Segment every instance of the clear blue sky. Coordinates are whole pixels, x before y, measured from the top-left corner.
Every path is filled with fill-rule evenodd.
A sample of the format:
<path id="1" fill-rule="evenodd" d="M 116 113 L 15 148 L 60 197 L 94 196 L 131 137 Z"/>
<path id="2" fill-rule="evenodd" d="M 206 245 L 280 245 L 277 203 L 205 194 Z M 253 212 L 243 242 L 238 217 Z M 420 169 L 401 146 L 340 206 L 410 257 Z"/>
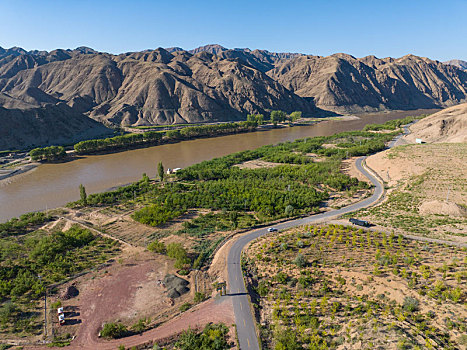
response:
<path id="1" fill-rule="evenodd" d="M 334 0 L 303 1 L 293 0 L 246 1 L 146 0 L 0 0 L 0 46 L 5 47 L 19 46 L 28 49 L 51 50 L 57 48 L 74 48 L 78 46 L 88 46 L 100 51 L 116 53 L 162 47 L 178 46 L 188 49 L 211 43 L 218 43 L 229 48 L 240 47 L 258 48 L 284 52 L 299 52 L 317 55 L 327 55 L 338 52 L 344 52 L 359 57 L 373 54 L 379 57 L 399 57 L 409 53 L 441 60 L 457 58 L 467 60 L 467 0 L 350 0 L 346 1 Z"/>

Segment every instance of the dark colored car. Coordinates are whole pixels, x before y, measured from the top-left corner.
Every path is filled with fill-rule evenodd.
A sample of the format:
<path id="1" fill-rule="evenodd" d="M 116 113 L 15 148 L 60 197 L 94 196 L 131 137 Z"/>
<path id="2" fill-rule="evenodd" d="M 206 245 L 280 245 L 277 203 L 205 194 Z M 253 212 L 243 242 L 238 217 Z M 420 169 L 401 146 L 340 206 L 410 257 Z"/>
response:
<path id="1" fill-rule="evenodd" d="M 354 218 L 350 218 L 349 221 L 353 224 L 365 227 L 369 227 L 370 225 L 370 223 L 368 221 L 356 219 Z"/>

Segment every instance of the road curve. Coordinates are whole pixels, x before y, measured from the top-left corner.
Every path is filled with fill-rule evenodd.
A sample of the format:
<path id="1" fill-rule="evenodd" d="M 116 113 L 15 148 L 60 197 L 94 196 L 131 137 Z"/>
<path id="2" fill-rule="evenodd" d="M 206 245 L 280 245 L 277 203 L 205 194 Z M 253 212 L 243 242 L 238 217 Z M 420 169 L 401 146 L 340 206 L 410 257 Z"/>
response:
<path id="1" fill-rule="evenodd" d="M 241 252 L 248 243 L 257 238 L 268 233 L 267 228 L 262 228 L 253 231 L 237 239 L 231 248 L 228 257 L 228 291 L 232 298 L 239 342 L 240 349 L 245 350 L 250 349 L 255 350 L 259 350 L 259 346 L 255 324 L 244 282 L 241 266 Z M 356 163 L 357 168 L 362 174 L 368 178 L 375 187 L 375 190 L 371 196 L 359 202 L 340 209 L 285 222 L 274 226 L 279 230 L 287 229 L 316 222 L 325 219 L 329 219 L 373 205 L 379 200 L 384 191 L 383 184 L 372 174 L 365 169 L 363 164 L 367 156 L 357 158 Z M 414 122 L 403 127 L 403 132 L 392 140 L 387 147 L 389 148 L 393 147 L 399 139 L 409 133 L 409 128 Z"/>
<path id="2" fill-rule="evenodd" d="M 259 347 L 255 324 L 244 282 L 241 266 L 241 252 L 248 243 L 255 239 L 268 233 L 267 228 L 262 228 L 253 231 L 237 239 L 231 248 L 228 257 L 228 291 L 232 299 L 236 323 L 240 349 L 243 350 L 259 350 Z M 329 219 L 370 206 L 378 202 L 384 191 L 383 184 L 363 166 L 364 161 L 367 157 L 357 158 L 356 163 L 357 169 L 370 180 L 375 187 L 375 191 L 369 198 L 340 209 L 327 212 L 281 223 L 273 226 L 279 230 L 282 230 L 311 223 L 315 223 L 324 219 Z M 412 239 L 430 242 L 446 244 L 462 247 L 466 247 L 467 245 L 461 243 L 408 235 L 403 235 L 408 238 Z M 399 139 L 409 133 L 409 128 L 414 122 L 404 126 L 402 133 L 389 143 L 388 148 L 393 147 Z"/>
<path id="3" fill-rule="evenodd" d="M 257 350 L 259 347 L 254 319 L 250 307 L 249 300 L 244 283 L 240 260 L 242 250 L 248 243 L 257 238 L 268 233 L 267 228 L 262 228 L 253 231 L 237 239 L 231 248 L 228 257 L 228 293 L 232 298 L 239 342 L 240 349 L 244 350 L 248 349 Z M 281 230 L 312 223 L 325 219 L 327 219 L 358 210 L 369 206 L 377 202 L 384 190 L 382 184 L 361 165 L 366 157 L 359 157 L 356 162 L 357 167 L 372 183 L 375 187 L 374 193 L 367 199 L 340 209 L 285 222 L 273 226 Z"/>

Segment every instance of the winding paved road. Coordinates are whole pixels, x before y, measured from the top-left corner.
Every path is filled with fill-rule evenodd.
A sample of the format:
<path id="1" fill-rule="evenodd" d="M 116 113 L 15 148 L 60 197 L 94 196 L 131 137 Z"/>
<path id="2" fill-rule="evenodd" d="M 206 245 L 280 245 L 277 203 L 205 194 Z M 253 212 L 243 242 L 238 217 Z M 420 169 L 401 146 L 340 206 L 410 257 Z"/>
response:
<path id="1" fill-rule="evenodd" d="M 228 257 L 228 291 L 232 299 L 240 348 L 242 350 L 250 349 L 255 350 L 259 349 L 259 345 L 253 316 L 245 286 L 241 268 L 241 252 L 248 243 L 257 238 L 268 233 L 267 228 L 262 228 L 253 231 L 237 239 L 230 250 Z M 287 229 L 316 222 L 325 219 L 329 219 L 373 205 L 379 200 L 384 191 L 383 186 L 374 175 L 369 173 L 362 165 L 367 156 L 356 159 L 356 165 L 358 170 L 366 176 L 376 188 L 373 195 L 364 200 L 340 209 L 303 218 L 285 222 L 274 226 L 279 230 Z M 410 124 L 404 127 L 403 133 L 390 142 L 389 147 L 393 147 L 397 140 L 409 132 Z"/>
<path id="2" fill-rule="evenodd" d="M 229 294 L 232 298 L 239 342 L 241 350 L 248 349 L 257 350 L 259 347 L 254 320 L 245 286 L 240 263 L 241 253 L 243 249 L 248 243 L 257 238 L 268 233 L 267 228 L 261 228 L 237 239 L 231 248 L 228 257 L 228 278 Z M 362 163 L 366 157 L 357 158 L 356 164 L 358 169 L 367 177 L 368 177 L 375 187 L 375 190 L 372 196 L 362 201 L 340 209 L 303 218 L 285 222 L 274 226 L 279 230 L 287 229 L 316 222 L 324 219 L 328 219 L 361 209 L 369 206 L 377 202 L 383 192 L 383 186 L 376 178 L 363 168 Z"/>

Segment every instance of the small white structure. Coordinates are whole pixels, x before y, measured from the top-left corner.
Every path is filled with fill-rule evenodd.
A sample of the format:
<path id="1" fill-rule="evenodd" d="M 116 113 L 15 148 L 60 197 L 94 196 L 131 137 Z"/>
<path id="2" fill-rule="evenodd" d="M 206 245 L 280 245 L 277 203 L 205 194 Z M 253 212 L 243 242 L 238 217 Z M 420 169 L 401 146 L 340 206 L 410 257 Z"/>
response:
<path id="1" fill-rule="evenodd" d="M 59 315 L 64 313 L 64 308 L 63 307 L 59 307 L 58 309 L 57 307 L 57 312 Z"/>
<path id="2" fill-rule="evenodd" d="M 422 144 L 423 142 L 423 140 L 418 138 L 416 138 L 415 142 L 418 144 Z"/>
<path id="3" fill-rule="evenodd" d="M 172 169 L 168 168 L 167 171 L 167 175 L 173 174 L 181 170 L 181 168 L 176 168 Z"/>
<path id="4" fill-rule="evenodd" d="M 63 313 L 58 316 L 59 324 L 61 325 L 65 324 L 65 317 Z"/>

